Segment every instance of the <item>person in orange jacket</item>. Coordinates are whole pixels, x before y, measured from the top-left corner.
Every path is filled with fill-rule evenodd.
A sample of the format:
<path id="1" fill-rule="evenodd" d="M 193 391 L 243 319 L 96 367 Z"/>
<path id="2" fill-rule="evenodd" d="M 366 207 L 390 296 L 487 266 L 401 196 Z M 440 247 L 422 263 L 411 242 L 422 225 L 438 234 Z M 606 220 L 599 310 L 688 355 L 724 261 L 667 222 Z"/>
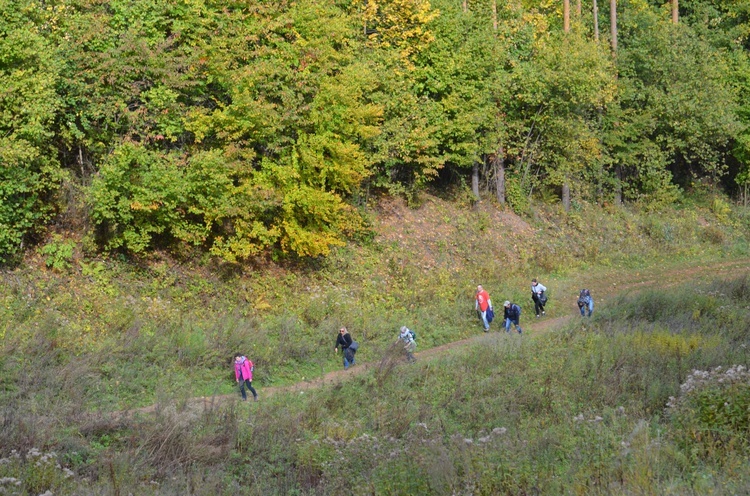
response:
<path id="1" fill-rule="evenodd" d="M 480 285 L 478 284 L 475 299 L 475 310 L 478 310 L 480 313 L 485 332 L 489 332 L 489 327 L 490 325 L 487 318 L 487 311 L 492 309 L 492 304 L 488 292 Z"/>

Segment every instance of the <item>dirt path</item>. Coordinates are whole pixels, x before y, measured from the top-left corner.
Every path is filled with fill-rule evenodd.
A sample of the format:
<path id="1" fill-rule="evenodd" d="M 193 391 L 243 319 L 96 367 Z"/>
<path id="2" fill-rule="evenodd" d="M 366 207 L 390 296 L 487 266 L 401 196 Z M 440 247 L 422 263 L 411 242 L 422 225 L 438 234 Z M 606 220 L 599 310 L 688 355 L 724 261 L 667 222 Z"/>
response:
<path id="1" fill-rule="evenodd" d="M 720 276 L 736 276 L 750 272 L 750 258 L 675 268 L 664 268 L 656 267 L 636 272 L 615 272 L 606 278 L 599 275 L 593 280 L 584 277 L 571 280 L 568 285 L 572 287 L 588 287 L 596 297 L 597 305 L 616 295 L 659 286 L 668 287 L 700 279 L 708 279 Z M 336 384 L 355 376 L 365 373 L 377 367 L 380 362 L 370 362 L 356 365 L 347 370 L 338 370 L 330 372 L 320 377 L 286 386 L 266 387 L 260 390 L 261 399 L 283 392 L 300 392 L 328 385 Z M 525 335 L 540 336 L 576 317 L 573 299 L 571 301 L 571 314 L 550 318 L 529 321 L 523 326 Z M 453 350 L 476 342 L 484 338 L 487 334 L 481 333 L 472 337 L 448 343 L 425 350 L 415 354 L 420 361 L 443 355 Z M 207 397 L 191 398 L 184 407 L 190 409 L 214 407 L 229 401 L 237 401 L 239 394 L 229 394 Z M 115 413 L 115 417 L 128 417 L 134 414 L 150 414 L 158 411 L 161 405 L 155 404 L 146 407 Z"/>

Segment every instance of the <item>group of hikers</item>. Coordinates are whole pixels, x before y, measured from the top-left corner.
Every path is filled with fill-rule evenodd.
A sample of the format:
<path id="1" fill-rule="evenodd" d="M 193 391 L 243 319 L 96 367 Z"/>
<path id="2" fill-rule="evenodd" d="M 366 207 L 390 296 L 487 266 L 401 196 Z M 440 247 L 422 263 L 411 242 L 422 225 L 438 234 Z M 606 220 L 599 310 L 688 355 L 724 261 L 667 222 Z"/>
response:
<path id="1" fill-rule="evenodd" d="M 252 393 L 255 401 L 259 398 L 252 384 L 252 376 L 254 369 L 253 362 L 238 353 L 235 357 L 235 375 L 243 401 L 247 400 L 246 388 Z M 333 352 L 338 353 L 340 347 L 343 355 L 343 365 L 345 370 L 356 363 L 355 356 L 359 346 L 349 333 L 346 327 L 341 327 L 337 336 Z M 475 294 L 475 308 L 481 320 L 485 332 L 489 332 L 490 324 L 494 319 L 494 312 L 489 293 L 479 284 Z M 522 335 L 522 329 L 520 325 L 521 307 L 517 304 L 507 300 L 503 304 L 504 310 L 503 321 L 506 332 L 510 333 L 512 325 L 518 333 Z M 545 307 L 548 301 L 547 288 L 535 279 L 531 280 L 531 294 L 537 319 L 545 315 Z M 408 361 L 413 363 L 416 359 L 414 353 L 416 349 L 416 332 L 402 325 L 396 342 L 402 344 Z M 579 293 L 577 304 L 582 316 L 591 316 L 594 309 L 594 301 L 589 289 L 582 289 Z"/>
<path id="2" fill-rule="evenodd" d="M 475 296 L 475 309 L 478 313 L 484 327 L 485 332 L 489 332 L 490 324 L 494 319 L 495 315 L 491 300 L 489 295 L 482 285 L 478 285 Z M 547 288 L 534 278 L 531 282 L 531 298 L 534 303 L 534 307 L 537 319 L 545 315 L 545 305 L 548 303 Z M 513 324 L 520 335 L 522 331 L 520 323 L 521 307 L 517 304 L 507 300 L 503 304 L 504 310 L 503 321 L 505 330 L 509 333 L 511 328 Z M 577 301 L 577 305 L 582 316 L 591 316 L 594 310 L 594 301 L 589 289 L 581 289 Z"/>

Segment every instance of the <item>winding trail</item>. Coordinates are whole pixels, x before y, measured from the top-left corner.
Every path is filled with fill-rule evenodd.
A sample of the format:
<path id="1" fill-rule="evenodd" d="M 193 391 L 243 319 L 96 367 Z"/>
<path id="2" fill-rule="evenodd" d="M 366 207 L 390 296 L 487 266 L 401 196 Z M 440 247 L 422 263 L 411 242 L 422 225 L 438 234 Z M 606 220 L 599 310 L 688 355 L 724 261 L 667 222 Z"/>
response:
<path id="1" fill-rule="evenodd" d="M 653 267 L 644 270 L 625 272 L 616 271 L 605 278 L 598 272 L 592 280 L 591 274 L 587 277 L 571 278 L 565 285 L 575 288 L 586 287 L 591 289 L 599 305 L 611 297 L 654 287 L 669 287 L 697 280 L 705 280 L 723 276 L 739 276 L 750 273 L 750 258 L 685 266 L 675 268 Z M 380 360 L 356 365 L 348 370 L 336 370 L 315 378 L 285 386 L 266 387 L 259 390 L 260 400 L 279 393 L 300 392 L 328 385 L 336 384 L 374 369 L 380 365 Z M 579 318 L 575 312 L 574 299 L 571 299 L 571 314 L 528 321 L 524 326 L 524 334 L 533 337 L 541 336 L 575 318 Z M 416 354 L 420 361 L 447 354 L 453 350 L 475 343 L 485 338 L 487 334 L 479 332 L 477 335 L 424 350 Z M 238 401 L 240 395 L 233 393 L 206 397 L 197 397 L 187 400 L 185 408 L 190 410 L 209 409 L 231 401 Z M 134 415 L 142 415 L 160 412 L 161 405 L 156 404 L 110 414 L 110 420 L 123 420 Z M 609 283 L 605 281 L 617 280 L 617 283 Z"/>

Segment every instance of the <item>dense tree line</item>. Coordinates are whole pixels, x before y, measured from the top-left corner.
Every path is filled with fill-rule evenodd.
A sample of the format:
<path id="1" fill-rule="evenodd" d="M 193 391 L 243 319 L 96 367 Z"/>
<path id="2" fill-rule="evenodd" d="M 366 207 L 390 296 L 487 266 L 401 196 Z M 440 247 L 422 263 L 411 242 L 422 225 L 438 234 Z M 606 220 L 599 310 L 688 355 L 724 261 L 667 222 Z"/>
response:
<path id="1" fill-rule="evenodd" d="M 366 226 L 356 204 L 366 187 L 410 196 L 443 177 L 471 181 L 518 211 L 526 209 L 532 192 L 591 200 L 639 202 L 652 206 L 674 201 L 681 188 L 702 177 L 732 187 L 747 187 L 750 144 L 748 97 L 750 93 L 750 0 L 681 0 L 677 16 L 675 0 L 582 1 L 571 11 L 568 0 L 222 0 L 0 0 L 0 256 L 7 262 L 38 236 L 62 207 L 64 185 L 74 185 L 84 194 L 85 214 L 99 247 L 141 253 L 156 248 L 197 247 L 230 262 L 273 251 L 304 256 L 324 255 Z M 613 22 L 610 32 L 597 25 L 608 18 Z"/>

